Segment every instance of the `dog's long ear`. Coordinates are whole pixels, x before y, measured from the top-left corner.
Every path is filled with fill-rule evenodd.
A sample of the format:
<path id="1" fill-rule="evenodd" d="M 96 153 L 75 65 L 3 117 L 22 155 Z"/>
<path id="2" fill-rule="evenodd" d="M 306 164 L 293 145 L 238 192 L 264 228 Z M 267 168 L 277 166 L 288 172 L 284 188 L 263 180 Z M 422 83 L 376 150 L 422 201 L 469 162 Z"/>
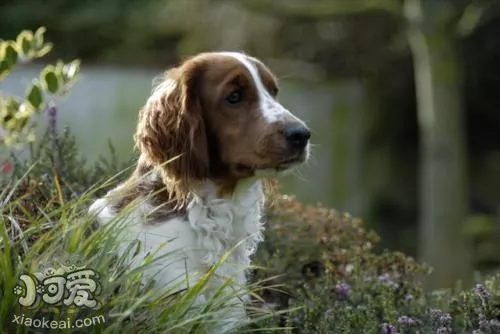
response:
<path id="1" fill-rule="evenodd" d="M 194 180 L 201 180 L 208 177 L 210 163 L 207 146 L 207 140 L 202 108 L 200 98 L 200 88 L 202 72 L 200 64 L 188 62 L 184 65 L 166 72 L 164 81 L 156 87 L 146 104 L 140 111 L 138 124 L 134 140 L 141 153 L 141 161 L 160 170 L 168 190 L 176 197 L 186 197 L 190 183 Z"/>

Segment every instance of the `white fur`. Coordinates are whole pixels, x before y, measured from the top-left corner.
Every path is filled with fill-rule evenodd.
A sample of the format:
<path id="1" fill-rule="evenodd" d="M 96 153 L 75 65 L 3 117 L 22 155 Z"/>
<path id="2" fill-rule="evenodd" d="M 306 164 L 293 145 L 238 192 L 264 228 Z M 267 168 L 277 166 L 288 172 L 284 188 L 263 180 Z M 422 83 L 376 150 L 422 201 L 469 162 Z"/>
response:
<path id="1" fill-rule="evenodd" d="M 232 198 L 222 199 L 216 197 L 217 188 L 209 181 L 194 191 L 195 195 L 188 207 L 187 215 L 148 225 L 144 224 L 145 216 L 154 209 L 147 201 L 134 208 L 125 221 L 125 227 L 120 237 L 122 244 L 118 252 L 123 253 L 132 240 L 140 240 L 142 244 L 139 254 L 134 261 L 134 266 L 138 266 L 150 252 L 155 252 L 154 258 L 168 254 L 164 260 L 145 271 L 146 277 L 154 277 L 157 288 L 172 291 L 173 287 L 180 289 L 194 283 L 227 253 L 231 252 L 226 261 L 219 266 L 214 276 L 209 282 L 207 291 L 198 298 L 199 304 L 210 298 L 217 288 L 229 278 L 235 281 L 226 290 L 227 295 L 233 297 L 236 291 L 242 292 L 246 284 L 245 270 L 250 264 L 250 256 L 254 253 L 259 242 L 263 239 L 262 232 L 264 227 L 261 221 L 261 212 L 264 198 L 262 186 L 258 179 L 240 181 Z M 243 301 L 238 298 L 232 298 L 231 304 L 213 333 L 221 333 L 229 331 L 245 323 L 246 317 Z M 116 213 L 108 206 L 106 197 L 95 201 L 88 211 L 96 215 L 101 224 L 106 224 L 116 217 Z"/>

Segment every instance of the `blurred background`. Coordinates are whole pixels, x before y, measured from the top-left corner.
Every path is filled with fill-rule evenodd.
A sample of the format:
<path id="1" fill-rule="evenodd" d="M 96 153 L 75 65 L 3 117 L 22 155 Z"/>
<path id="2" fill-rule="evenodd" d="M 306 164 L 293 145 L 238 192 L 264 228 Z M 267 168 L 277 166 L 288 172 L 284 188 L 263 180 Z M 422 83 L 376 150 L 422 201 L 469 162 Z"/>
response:
<path id="1" fill-rule="evenodd" d="M 102 0 L 2 0 L 0 7 L 0 39 L 14 39 L 21 30 L 47 26 L 47 39 L 56 45 L 48 60 L 82 59 L 82 75 L 68 97 L 58 102 L 61 122 L 69 125 L 85 155 L 91 160 L 107 152 L 106 139 L 112 140 L 120 157 L 125 160 L 132 155 L 132 138 L 138 111 L 149 95 L 154 77 L 186 57 L 202 51 L 215 50 L 243 51 L 262 59 L 278 75 L 282 86 L 280 99 L 287 108 L 307 121 L 313 132 L 314 153 L 309 164 L 292 175 L 283 178 L 284 190 L 311 204 L 317 202 L 360 217 L 381 235 L 383 248 L 400 250 L 423 259 L 436 267 L 435 284 L 463 276 L 473 267 L 485 271 L 497 268 L 500 261 L 500 115 L 500 1 L 460 0 Z M 43 63 L 20 66 L 0 87 L 9 93 L 22 94 L 27 83 L 40 71 Z"/>

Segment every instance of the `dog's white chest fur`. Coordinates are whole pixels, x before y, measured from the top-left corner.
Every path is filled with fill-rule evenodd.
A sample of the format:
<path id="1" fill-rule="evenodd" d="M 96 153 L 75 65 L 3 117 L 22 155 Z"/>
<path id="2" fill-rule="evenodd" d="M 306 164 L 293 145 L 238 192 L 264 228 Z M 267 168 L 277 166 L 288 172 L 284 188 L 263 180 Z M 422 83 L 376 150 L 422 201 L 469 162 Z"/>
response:
<path id="1" fill-rule="evenodd" d="M 255 180 L 245 180 L 238 184 L 232 197 L 221 199 L 216 197 L 217 189 L 210 181 L 199 188 L 188 206 L 186 215 L 150 224 L 144 223 L 147 215 L 155 209 L 146 201 L 135 208 L 124 220 L 124 227 L 119 239 L 120 244 L 119 252 L 124 253 L 132 240 L 139 240 L 141 244 L 140 252 L 133 260 L 135 265 L 140 265 L 145 257 L 150 253 L 155 257 L 163 256 L 162 260 L 149 267 L 145 273 L 147 277 L 153 277 L 159 290 L 172 292 L 172 287 L 183 288 L 188 284 L 193 284 L 225 255 L 229 254 L 226 260 L 219 265 L 215 275 L 211 278 L 206 294 L 200 296 L 200 302 L 206 300 L 218 287 L 229 279 L 233 279 L 233 284 L 229 285 L 228 295 L 234 295 L 236 290 L 243 291 L 246 283 L 245 271 L 250 263 L 250 257 L 255 251 L 258 244 L 262 239 L 263 224 L 260 220 L 264 196 L 261 181 Z M 111 221 L 116 215 L 108 205 L 105 197 L 96 201 L 88 211 L 96 215 L 100 223 L 105 224 Z M 229 322 L 237 322 L 246 317 L 241 300 L 235 297 L 235 305 Z"/>

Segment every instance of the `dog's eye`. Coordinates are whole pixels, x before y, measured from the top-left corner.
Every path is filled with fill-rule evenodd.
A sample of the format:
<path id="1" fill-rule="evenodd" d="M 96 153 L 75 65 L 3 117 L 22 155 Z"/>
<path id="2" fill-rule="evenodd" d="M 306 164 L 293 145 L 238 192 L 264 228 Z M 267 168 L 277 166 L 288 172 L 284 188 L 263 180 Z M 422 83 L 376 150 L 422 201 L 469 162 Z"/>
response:
<path id="1" fill-rule="evenodd" d="M 239 89 L 232 92 L 226 97 L 226 101 L 231 104 L 237 104 L 243 101 L 243 91 L 240 89 Z"/>
<path id="2" fill-rule="evenodd" d="M 276 97 L 278 95 L 279 91 L 279 89 L 275 87 L 271 89 L 271 92 L 272 96 Z"/>

